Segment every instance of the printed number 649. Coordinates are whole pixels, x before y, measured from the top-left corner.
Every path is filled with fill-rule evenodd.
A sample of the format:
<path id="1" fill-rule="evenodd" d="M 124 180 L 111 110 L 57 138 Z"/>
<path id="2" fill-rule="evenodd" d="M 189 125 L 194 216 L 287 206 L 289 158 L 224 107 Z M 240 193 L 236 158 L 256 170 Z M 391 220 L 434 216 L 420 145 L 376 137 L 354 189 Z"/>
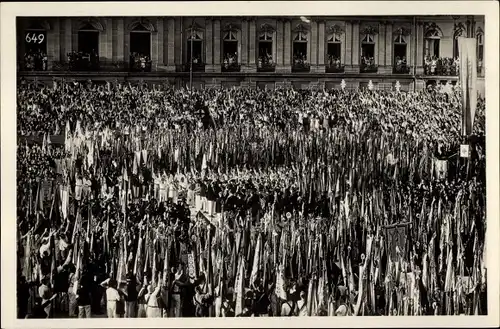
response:
<path id="1" fill-rule="evenodd" d="M 25 38 L 26 42 L 31 43 L 36 43 L 41 44 L 44 40 L 44 34 L 41 33 L 37 35 L 36 33 L 33 33 L 31 36 L 30 33 L 27 33 Z"/>

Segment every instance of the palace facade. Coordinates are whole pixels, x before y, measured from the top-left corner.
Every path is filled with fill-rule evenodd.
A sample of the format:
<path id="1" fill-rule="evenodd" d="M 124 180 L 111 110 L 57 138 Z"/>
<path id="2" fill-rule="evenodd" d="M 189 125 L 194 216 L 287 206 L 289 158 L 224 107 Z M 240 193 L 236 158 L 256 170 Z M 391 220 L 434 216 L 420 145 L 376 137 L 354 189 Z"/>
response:
<path id="1" fill-rule="evenodd" d="M 187 85 L 192 75 L 193 87 L 227 87 L 240 86 L 258 88 L 292 85 L 297 88 L 339 88 L 343 79 L 348 89 L 366 86 L 371 81 L 375 89 L 392 89 L 397 82 L 405 90 L 422 89 L 428 84 L 456 82 L 458 78 L 458 36 L 476 37 L 478 72 L 478 88 L 484 95 L 484 16 L 427 16 L 265 17 L 222 17 L 69 17 L 17 18 L 18 77 L 43 81 L 56 79 L 154 81 L 183 86 Z"/>

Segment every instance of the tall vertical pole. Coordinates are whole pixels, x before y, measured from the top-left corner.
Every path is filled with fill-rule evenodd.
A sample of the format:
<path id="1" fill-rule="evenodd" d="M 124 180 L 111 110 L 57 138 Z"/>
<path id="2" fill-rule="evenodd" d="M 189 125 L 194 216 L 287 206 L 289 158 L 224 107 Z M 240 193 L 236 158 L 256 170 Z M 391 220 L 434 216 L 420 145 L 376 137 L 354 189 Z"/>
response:
<path id="1" fill-rule="evenodd" d="M 193 70 L 193 34 L 194 28 L 195 18 L 194 18 L 191 25 L 190 44 L 190 82 L 189 87 L 190 91 L 190 95 L 192 95 L 192 88 Z"/>

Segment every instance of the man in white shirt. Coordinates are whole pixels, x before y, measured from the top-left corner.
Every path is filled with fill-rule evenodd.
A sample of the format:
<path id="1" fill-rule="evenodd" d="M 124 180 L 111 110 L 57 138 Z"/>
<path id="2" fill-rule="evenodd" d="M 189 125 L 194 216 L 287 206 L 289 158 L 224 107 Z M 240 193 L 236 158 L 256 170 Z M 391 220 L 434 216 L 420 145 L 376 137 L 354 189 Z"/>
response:
<path id="1" fill-rule="evenodd" d="M 119 302 L 121 297 L 117 289 L 117 284 L 116 280 L 112 279 L 108 279 L 100 284 L 102 285 L 100 286 L 109 287 L 106 289 L 107 311 L 107 317 L 110 318 L 116 318 L 118 317 L 117 312 L 117 302 Z"/>

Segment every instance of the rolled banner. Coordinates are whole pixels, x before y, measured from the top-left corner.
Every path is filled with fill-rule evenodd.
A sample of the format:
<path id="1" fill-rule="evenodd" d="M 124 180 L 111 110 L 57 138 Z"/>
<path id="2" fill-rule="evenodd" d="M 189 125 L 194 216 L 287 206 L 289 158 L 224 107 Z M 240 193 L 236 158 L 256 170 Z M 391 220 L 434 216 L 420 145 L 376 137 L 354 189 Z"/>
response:
<path id="1" fill-rule="evenodd" d="M 202 209 L 202 199 L 197 193 L 195 196 L 195 207 L 196 211 L 201 211 Z"/>
<path id="2" fill-rule="evenodd" d="M 209 215 L 212 216 L 214 215 L 215 211 L 215 202 L 213 201 L 207 200 L 207 210 Z"/>
<path id="3" fill-rule="evenodd" d="M 75 200 L 81 200 L 83 189 L 83 182 L 81 178 L 77 178 L 76 180 L 75 191 Z"/>

